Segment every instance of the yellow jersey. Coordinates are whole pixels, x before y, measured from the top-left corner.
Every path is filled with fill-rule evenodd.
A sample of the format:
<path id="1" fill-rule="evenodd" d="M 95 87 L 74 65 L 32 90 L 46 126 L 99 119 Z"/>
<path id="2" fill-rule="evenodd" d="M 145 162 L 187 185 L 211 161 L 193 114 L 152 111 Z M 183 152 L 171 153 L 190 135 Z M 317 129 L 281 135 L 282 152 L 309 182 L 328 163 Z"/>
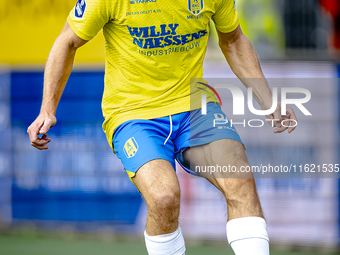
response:
<path id="1" fill-rule="evenodd" d="M 203 78 L 203 60 L 205 55 L 209 33 L 209 26 L 211 18 L 219 31 L 226 33 L 234 31 L 239 24 L 237 11 L 234 0 L 82 0 L 78 0 L 74 8 L 70 13 L 67 20 L 69 25 L 77 36 L 85 40 L 90 40 L 103 28 L 105 40 L 105 84 L 102 102 L 102 108 L 105 119 L 103 129 L 107 136 L 108 142 L 112 147 L 112 137 L 116 128 L 124 122 L 134 119 L 152 119 L 171 115 L 199 108 L 200 106 L 194 108 L 190 106 L 190 78 Z"/>

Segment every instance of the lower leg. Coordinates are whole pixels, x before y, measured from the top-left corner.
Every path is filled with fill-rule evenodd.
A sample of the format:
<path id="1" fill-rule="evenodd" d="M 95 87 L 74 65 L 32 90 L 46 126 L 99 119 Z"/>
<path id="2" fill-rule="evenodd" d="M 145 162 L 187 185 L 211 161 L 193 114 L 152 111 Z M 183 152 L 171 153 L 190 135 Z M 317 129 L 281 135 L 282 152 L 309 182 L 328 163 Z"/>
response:
<path id="1" fill-rule="evenodd" d="M 226 226 L 226 229 L 228 241 L 236 255 L 269 255 L 269 240 L 266 228 L 266 222 L 264 219 L 259 199 L 257 193 L 254 179 L 250 178 L 251 179 L 232 179 L 222 180 L 226 185 L 221 188 L 226 197 L 228 206 L 228 222 Z"/>
<path id="2" fill-rule="evenodd" d="M 144 197 L 148 207 L 148 215 L 145 234 L 145 240 L 148 252 L 151 255 L 181 255 L 185 253 L 185 245 L 181 230 L 178 223 L 180 200 L 180 192 L 178 180 L 174 170 L 169 162 L 161 159 L 151 161 L 141 167 L 134 178 L 134 182 Z"/>
<path id="3" fill-rule="evenodd" d="M 254 179 L 250 178 L 251 179 L 227 179 L 223 180 L 224 186 L 221 187 L 216 179 L 210 179 L 209 181 L 213 184 L 223 193 L 226 198 L 228 206 L 228 222 L 226 226 L 226 232 L 228 241 L 236 255 L 269 255 L 269 240 L 266 228 L 266 222 L 264 219 L 259 199 L 257 193 Z M 223 187 L 229 187 L 227 188 L 221 188 Z"/>
<path id="4" fill-rule="evenodd" d="M 256 185 L 254 178 L 230 178 L 222 179 L 218 178 L 220 179 L 215 179 L 216 184 L 219 188 L 225 197 L 227 202 L 228 208 L 228 221 L 238 218 L 247 217 L 259 217 L 264 218 L 261 206 L 257 192 Z"/>
<path id="5" fill-rule="evenodd" d="M 228 213 L 227 234 L 228 240 L 236 255 L 269 255 L 269 241 L 266 228 L 266 223 L 264 219 L 259 199 L 257 194 L 255 181 L 251 173 L 214 173 L 208 173 L 205 177 L 223 193 L 226 199 L 228 207 Z M 224 139 L 205 145 L 191 148 L 184 153 L 185 161 L 195 168 L 195 166 L 213 166 L 217 165 L 222 166 L 234 166 L 239 169 L 243 166 L 249 166 L 243 146 L 239 142 L 231 140 Z"/>

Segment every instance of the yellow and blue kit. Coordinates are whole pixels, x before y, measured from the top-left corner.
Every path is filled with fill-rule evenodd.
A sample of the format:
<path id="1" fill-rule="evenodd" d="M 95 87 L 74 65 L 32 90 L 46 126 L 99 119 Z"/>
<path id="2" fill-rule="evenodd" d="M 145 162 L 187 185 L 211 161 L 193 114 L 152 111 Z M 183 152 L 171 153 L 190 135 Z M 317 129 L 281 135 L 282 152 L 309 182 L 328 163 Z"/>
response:
<path id="1" fill-rule="evenodd" d="M 127 126 L 132 128 L 136 125 L 128 125 L 138 120 L 142 121 L 166 118 L 169 126 L 169 116 L 196 110 L 201 106 L 190 105 L 190 100 L 196 96 L 199 100 L 202 90 L 192 91 L 190 85 L 190 78 L 203 78 L 203 61 L 206 51 L 211 19 L 215 22 L 217 29 L 221 32 L 226 33 L 234 31 L 239 24 L 237 11 L 234 0 L 174 0 L 170 1 L 162 0 L 79 0 L 68 16 L 68 23 L 77 36 L 85 40 L 91 40 L 102 28 L 105 39 L 105 85 L 102 103 L 102 108 L 105 119 L 103 127 L 109 143 L 123 162 L 126 170 L 135 172 L 140 164 L 127 164 L 123 158 L 140 162 L 144 162 L 138 156 L 144 149 L 139 148 L 141 144 L 134 135 L 125 135 L 130 133 Z M 180 146 L 176 149 L 173 144 L 169 147 L 172 151 L 165 159 L 174 159 L 174 149 L 180 151 Z M 239 139 L 237 133 L 231 135 Z M 124 126 L 124 135 L 120 129 Z"/>
<path id="2" fill-rule="evenodd" d="M 110 144 L 115 129 L 123 122 L 134 119 L 149 119 L 167 116 L 191 110 L 190 105 L 190 78 L 203 78 L 203 60 L 205 55 L 209 33 L 210 20 L 213 19 L 219 31 L 225 33 L 235 30 L 239 24 L 237 11 L 233 0 L 111 0 L 79 0 L 66 20 L 77 36 L 85 40 L 91 40 L 102 28 L 105 39 L 105 85 L 102 103 L 103 114 L 105 118 L 103 126 L 104 131 Z"/>

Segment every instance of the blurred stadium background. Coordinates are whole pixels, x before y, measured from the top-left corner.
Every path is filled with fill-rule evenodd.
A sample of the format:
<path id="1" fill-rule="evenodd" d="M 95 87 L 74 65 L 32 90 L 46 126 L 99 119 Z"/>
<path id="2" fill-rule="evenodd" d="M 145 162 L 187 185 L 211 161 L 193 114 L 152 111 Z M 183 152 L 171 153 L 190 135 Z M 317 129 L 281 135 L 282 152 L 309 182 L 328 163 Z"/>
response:
<path id="1" fill-rule="evenodd" d="M 39 113 L 43 83 L 43 67 L 55 39 L 59 34 L 75 1 L 63 0 L 0 0 L 0 247 L 0 255 L 33 254 L 146 254 L 142 239 L 145 223 L 146 205 L 138 192 L 130 182 L 120 162 L 111 151 L 101 129 L 102 118 L 100 104 L 103 89 L 104 65 L 104 41 L 101 33 L 85 46 L 78 51 L 74 69 L 61 101 L 57 114 L 58 123 L 49 133 L 53 141 L 48 151 L 38 151 L 30 146 L 26 129 Z M 313 163 L 339 163 L 339 110 L 340 96 L 338 87 L 340 36 L 340 0 L 236 0 L 242 28 L 252 41 L 261 61 L 264 73 L 275 84 L 275 80 L 304 78 L 304 87 L 311 91 L 313 99 L 309 105 L 313 113 L 313 121 L 302 122 L 294 136 L 273 137 L 269 128 L 256 132 L 238 129 L 248 148 L 247 153 L 251 164 L 286 162 L 297 164 Z M 257 179 L 258 187 L 268 224 L 268 229 L 274 248 L 273 254 L 320 254 L 338 250 L 340 237 L 339 220 L 339 179 L 296 179 Z M 232 254 L 225 241 L 226 205 L 221 195 L 202 179 L 190 177 L 178 167 L 177 172 L 181 183 L 182 197 L 181 222 L 184 234 L 189 243 L 188 254 Z M 218 47 L 216 32 L 212 29 L 205 65 L 205 78 L 234 78 Z"/>

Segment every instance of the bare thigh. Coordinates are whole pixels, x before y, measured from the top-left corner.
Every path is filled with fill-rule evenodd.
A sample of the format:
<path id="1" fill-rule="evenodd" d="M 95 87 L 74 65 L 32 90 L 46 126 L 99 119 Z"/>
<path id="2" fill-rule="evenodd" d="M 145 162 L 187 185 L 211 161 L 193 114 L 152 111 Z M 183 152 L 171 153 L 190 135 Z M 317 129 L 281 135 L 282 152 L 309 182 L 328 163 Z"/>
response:
<path id="1" fill-rule="evenodd" d="M 148 235 L 160 235 L 174 232 L 178 227 L 178 221 L 180 202 L 180 188 L 177 176 L 172 166 L 168 161 L 161 159 L 156 159 L 144 164 L 137 172 L 133 180 L 136 186 L 143 196 L 146 201 L 148 208 L 148 215 L 146 229 Z"/>
<path id="2" fill-rule="evenodd" d="M 221 139 L 205 145 L 192 147 L 188 149 L 184 152 L 184 158 L 187 164 L 189 164 L 192 170 L 198 169 L 198 165 L 202 170 L 205 166 L 206 171 L 201 174 L 221 191 L 227 200 L 228 208 L 228 219 L 251 216 L 256 216 L 263 217 L 262 211 L 258 197 L 254 178 L 252 172 L 242 172 L 240 170 L 250 166 L 249 165 L 243 145 L 237 141 L 228 139 Z M 232 171 L 223 171 L 218 169 L 235 169 Z M 216 168 L 209 168 L 209 166 L 213 166 Z"/>

